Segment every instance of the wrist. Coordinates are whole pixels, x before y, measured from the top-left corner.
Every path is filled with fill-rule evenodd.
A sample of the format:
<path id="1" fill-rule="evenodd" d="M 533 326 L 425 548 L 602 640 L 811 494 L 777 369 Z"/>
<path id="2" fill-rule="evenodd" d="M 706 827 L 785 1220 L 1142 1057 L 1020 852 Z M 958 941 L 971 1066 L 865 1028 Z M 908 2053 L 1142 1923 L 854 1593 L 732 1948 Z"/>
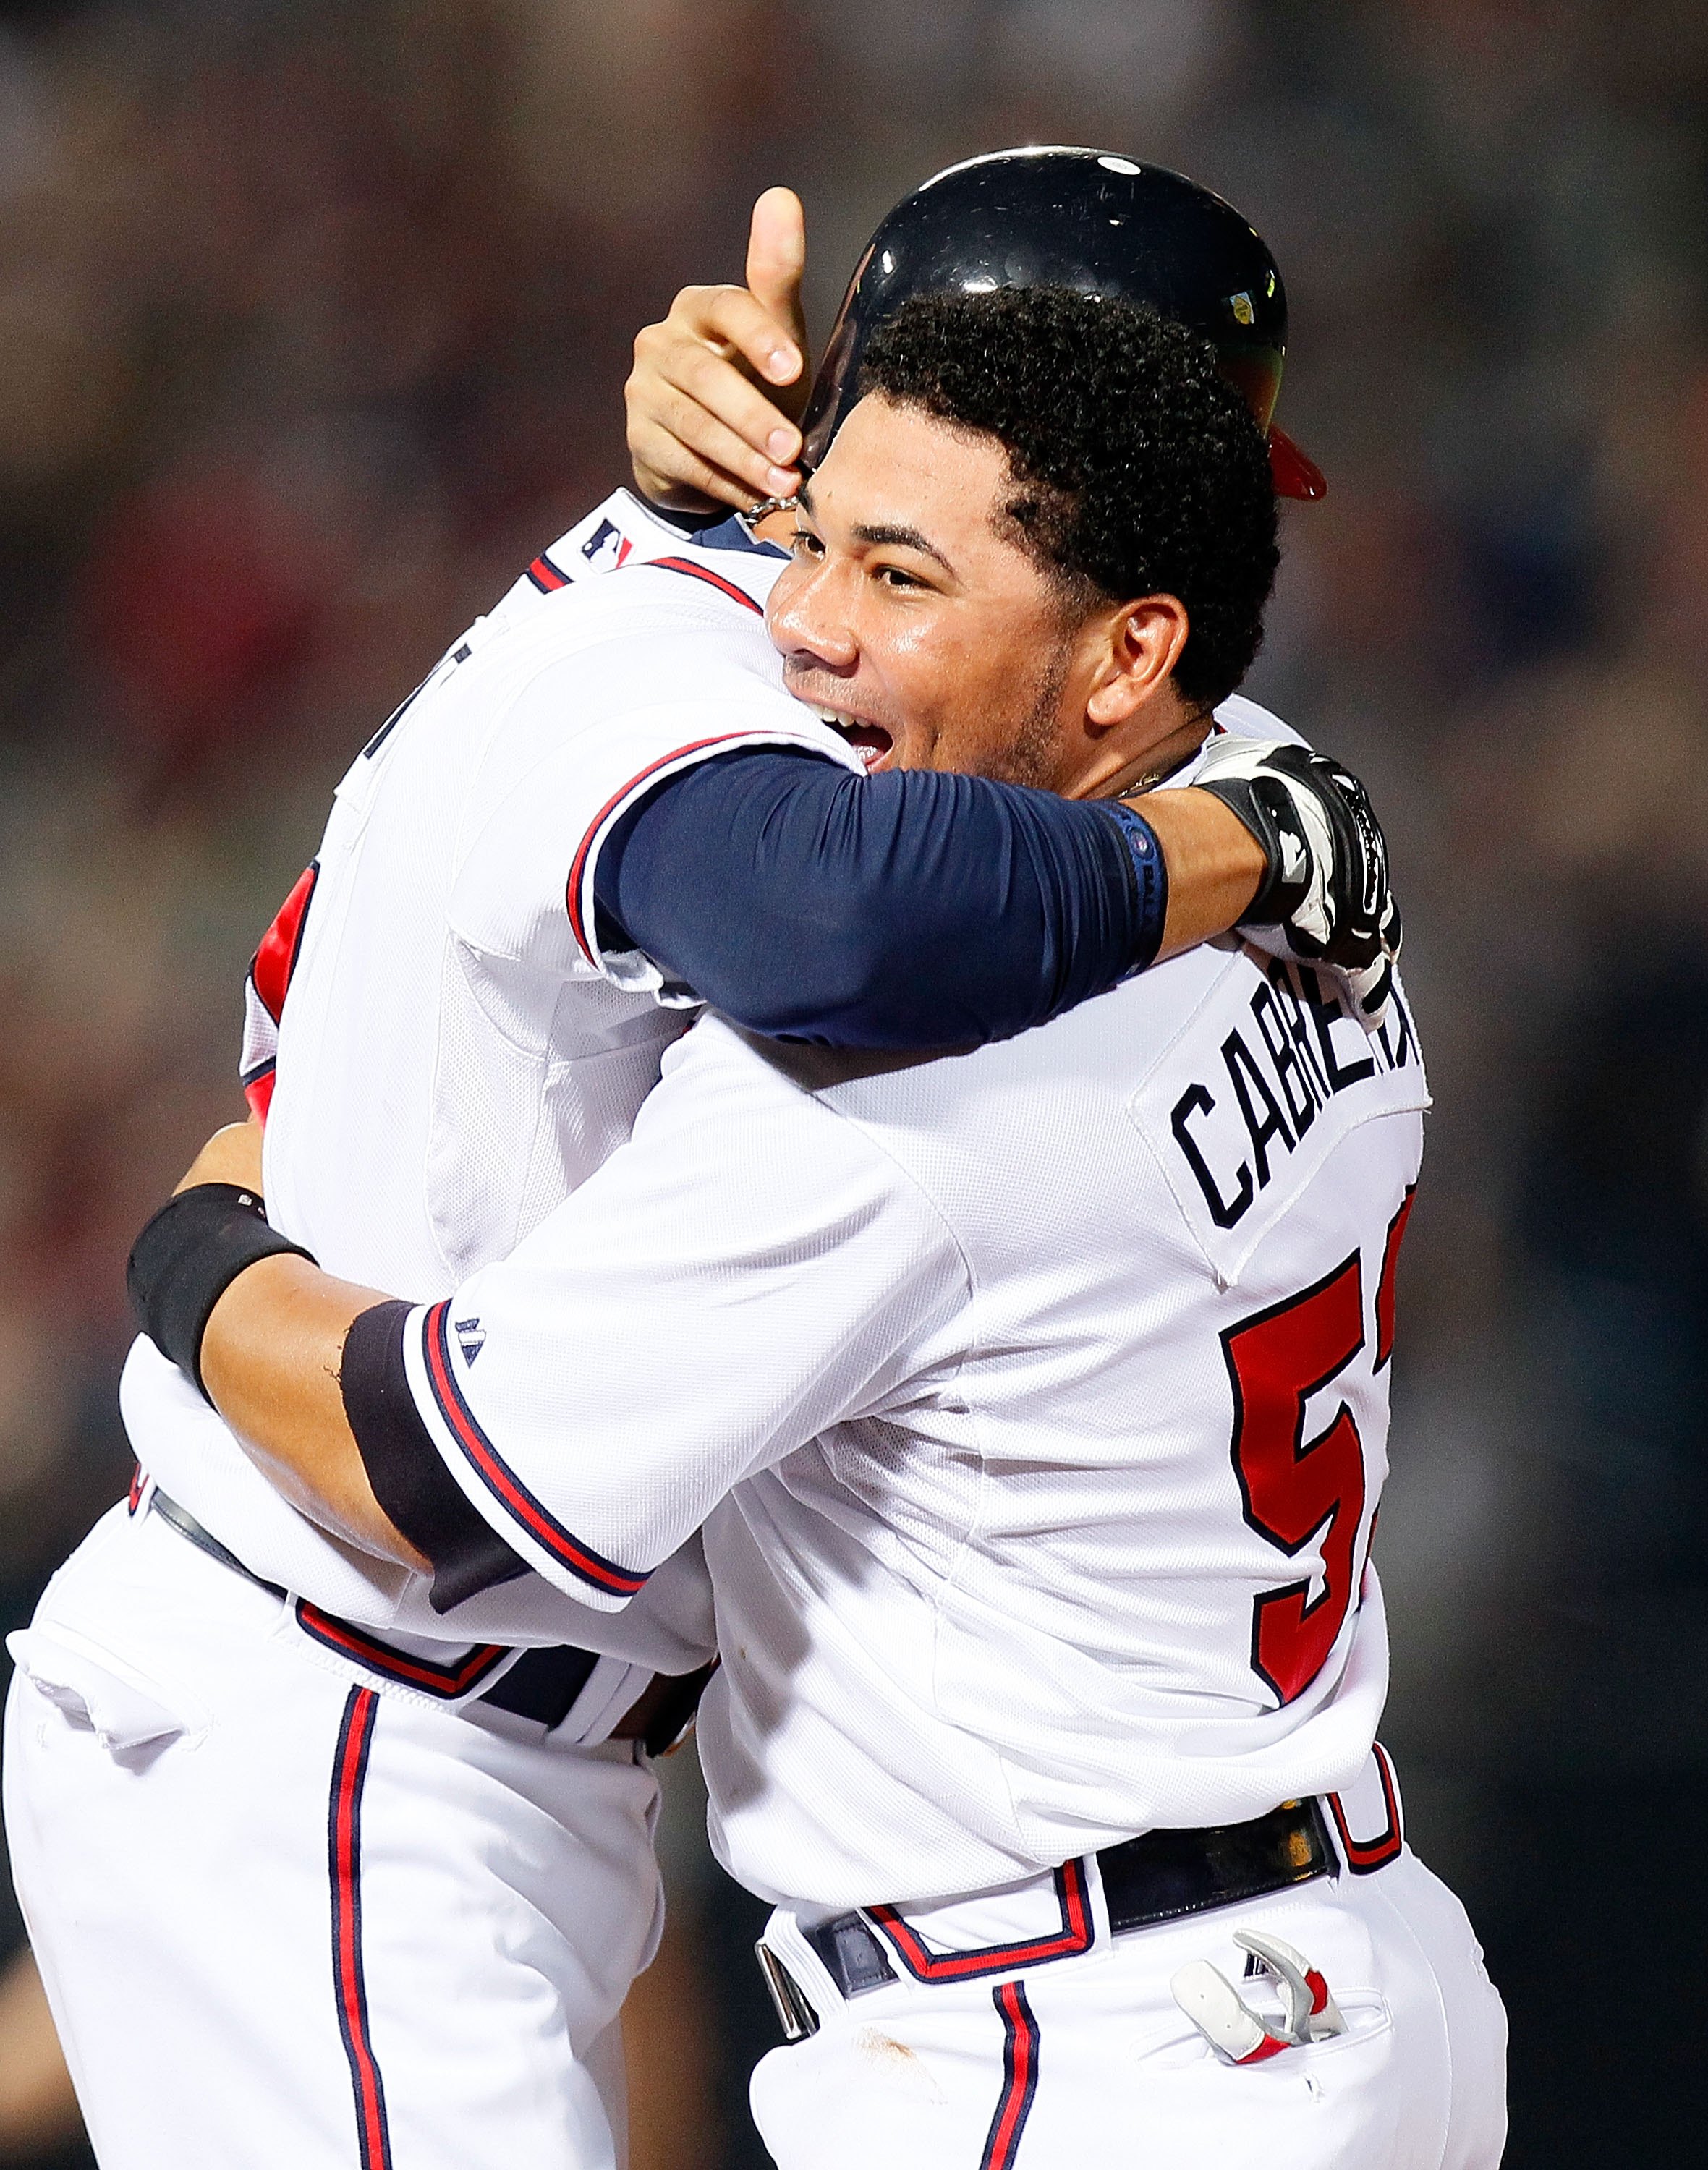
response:
<path id="1" fill-rule="evenodd" d="M 1131 970 L 1142 971 L 1155 961 L 1163 947 L 1170 899 L 1169 870 L 1163 844 L 1148 818 L 1128 801 L 1113 800 L 1106 802 L 1122 831 L 1136 887 L 1136 922 Z"/>
<path id="2" fill-rule="evenodd" d="M 1168 909 L 1159 957 L 1169 957 L 1227 931 L 1242 921 L 1267 877 L 1268 860 L 1261 844 L 1239 815 L 1215 795 L 1191 786 L 1145 794 L 1144 808 L 1163 852 L 1168 883 Z"/>
<path id="3" fill-rule="evenodd" d="M 201 1345 L 211 1313 L 233 1280 L 258 1262 L 275 1255 L 292 1254 L 312 1260 L 311 1254 L 269 1227 L 260 1192 L 233 1184 L 206 1181 L 177 1193 L 147 1224 L 138 1237 L 127 1262 L 126 1291 L 142 1331 L 211 1399 L 201 1371 Z"/>

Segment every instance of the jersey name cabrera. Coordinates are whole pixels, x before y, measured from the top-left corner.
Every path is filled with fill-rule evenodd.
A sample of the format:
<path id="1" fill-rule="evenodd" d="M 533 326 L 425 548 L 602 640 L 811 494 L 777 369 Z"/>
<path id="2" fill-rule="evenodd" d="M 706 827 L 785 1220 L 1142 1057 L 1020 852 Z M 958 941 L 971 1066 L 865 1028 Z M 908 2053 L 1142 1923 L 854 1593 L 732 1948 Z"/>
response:
<path id="1" fill-rule="evenodd" d="M 1174 961 L 1020 1040 L 927 1069 L 846 1083 L 817 1094 L 926 1200 L 940 1223 L 905 1325 L 886 1311 L 906 1356 L 874 1371 L 872 1401 L 732 1489 L 704 1531 L 726 1670 L 699 1734 L 720 1853 L 738 1878 L 833 1906 L 985 1889 L 1155 1825 L 1224 1825 L 1351 1782 L 1367 1760 L 1387 1691 L 1387 1630 L 1369 1544 L 1386 1472 L 1395 1264 L 1419 1168 L 1427 1083 L 1402 993 L 1384 1031 L 1367 1039 L 1324 977 L 1253 950 L 1206 949 Z M 837 1811 L 858 1784 L 860 1813 Z M 751 1744 L 764 1737 L 764 1786 Z"/>
<path id="2" fill-rule="evenodd" d="M 591 895 L 597 846 L 634 797 L 663 776 L 736 742 L 804 745 L 858 770 L 858 756 L 784 691 L 762 609 L 783 558 L 756 548 L 701 548 L 620 491 L 540 556 L 494 612 L 467 630 L 367 746 L 341 782 L 319 853 L 260 946 L 246 991 L 244 1086 L 266 1120 L 265 1178 L 270 1217 L 335 1274 L 425 1301 L 507 1251 L 623 1142 L 685 1017 L 648 959 L 599 953 Z M 492 1591 L 441 1619 L 426 1606 L 426 1583 L 340 1547 L 282 1502 L 255 1472 L 215 1414 L 146 1339 L 137 1342 L 121 1390 L 126 1419 L 141 1464 L 256 1572 L 347 1620 L 465 1640 L 581 1642 L 676 1669 L 699 1660 L 647 1620 L 588 1622 L 533 1576 Z"/>
<path id="3" fill-rule="evenodd" d="M 1238 943 L 1188 953 L 1018 1039 L 911 1066 L 768 1049 L 709 1018 L 670 1052 L 632 1141 L 510 1257 L 411 1318 L 404 1346 L 418 1409 L 469 1499 L 542 1574 L 613 1608 L 702 1523 L 724 1665 L 701 1709 L 699 1737 L 720 1855 L 740 1881 L 776 1899 L 836 1907 L 993 1889 L 1151 1826 L 1225 1825 L 1352 1782 L 1367 1759 L 1386 1690 L 1381 1593 L 1367 1555 L 1386 1467 L 1395 1264 L 1420 1161 L 1427 1082 L 1403 994 L 1384 1029 L 1368 1037 L 1321 975 Z M 452 1313 L 480 1323 L 478 1363 L 454 1332 Z"/>

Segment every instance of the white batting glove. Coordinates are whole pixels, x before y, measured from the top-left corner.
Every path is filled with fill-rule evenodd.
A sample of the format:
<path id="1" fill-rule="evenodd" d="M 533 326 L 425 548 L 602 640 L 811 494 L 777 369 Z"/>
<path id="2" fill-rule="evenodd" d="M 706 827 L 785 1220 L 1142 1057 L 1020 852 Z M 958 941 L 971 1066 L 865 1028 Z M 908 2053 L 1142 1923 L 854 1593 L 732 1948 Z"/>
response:
<path id="1" fill-rule="evenodd" d="M 1191 784 L 1223 799 L 1264 850 L 1267 872 L 1240 925 L 1256 934 L 1260 946 L 1332 969 L 1347 989 L 1355 1015 L 1373 1031 L 1387 1013 L 1403 933 L 1389 884 L 1385 841 L 1362 783 L 1340 763 L 1295 743 L 1256 740 L 1229 734 L 1207 745 Z"/>

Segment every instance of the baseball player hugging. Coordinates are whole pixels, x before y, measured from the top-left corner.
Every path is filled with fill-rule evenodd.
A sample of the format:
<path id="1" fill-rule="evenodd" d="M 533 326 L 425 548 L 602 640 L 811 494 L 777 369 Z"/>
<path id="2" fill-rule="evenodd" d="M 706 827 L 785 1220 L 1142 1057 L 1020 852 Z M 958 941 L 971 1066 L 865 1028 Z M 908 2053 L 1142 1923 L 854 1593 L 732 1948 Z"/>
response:
<path id="1" fill-rule="evenodd" d="M 758 1954 L 785 2038 L 754 2074 L 754 2114 L 779 2170 L 1126 2162 L 1487 2170 L 1502 2151 L 1504 2020 L 1461 1908 L 1406 1846 L 1395 1774 L 1375 1741 L 1388 1656 L 1370 1540 L 1385 1471 L 1395 1280 L 1428 1103 L 1377 826 L 1357 783 L 1239 695 L 1276 566 L 1276 487 L 1320 485 L 1270 425 L 1286 312 L 1273 259 L 1237 213 L 1186 181 L 1108 153 L 1041 151 L 973 161 L 907 198 L 864 258 L 816 388 L 798 504 L 691 536 L 621 493 L 551 548 L 376 736 L 342 784 L 321 851 L 256 958 L 245 1068 L 258 1121 L 219 1135 L 137 1245 L 126 1412 L 146 1475 L 62 1571 L 24 1638 L 8 1720 L 8 1818 L 31 1931 L 103 2164 L 616 2165 L 623 2153 L 617 2010 L 657 1935 L 651 1756 L 697 1719 L 719 1858 L 775 1907 Z"/>

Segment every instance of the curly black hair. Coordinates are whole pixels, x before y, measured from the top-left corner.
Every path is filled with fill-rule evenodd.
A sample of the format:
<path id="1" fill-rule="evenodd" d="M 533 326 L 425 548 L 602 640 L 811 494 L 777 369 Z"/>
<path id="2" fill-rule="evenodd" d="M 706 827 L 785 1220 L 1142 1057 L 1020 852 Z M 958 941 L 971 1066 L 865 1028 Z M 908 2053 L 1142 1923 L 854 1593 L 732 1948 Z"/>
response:
<path id="1" fill-rule="evenodd" d="M 1013 495 L 1002 517 L 1020 543 L 1063 583 L 1071 607 L 1171 593 L 1185 606 L 1191 629 L 1174 676 L 1183 696 L 1197 706 L 1211 708 L 1239 685 L 1261 643 L 1263 613 L 1278 564 L 1276 503 L 1265 439 L 1242 396 L 1221 373 L 1211 343 L 1178 324 L 1129 304 L 1056 286 L 913 297 L 873 334 L 859 386 L 999 440 L 1006 448 Z"/>

